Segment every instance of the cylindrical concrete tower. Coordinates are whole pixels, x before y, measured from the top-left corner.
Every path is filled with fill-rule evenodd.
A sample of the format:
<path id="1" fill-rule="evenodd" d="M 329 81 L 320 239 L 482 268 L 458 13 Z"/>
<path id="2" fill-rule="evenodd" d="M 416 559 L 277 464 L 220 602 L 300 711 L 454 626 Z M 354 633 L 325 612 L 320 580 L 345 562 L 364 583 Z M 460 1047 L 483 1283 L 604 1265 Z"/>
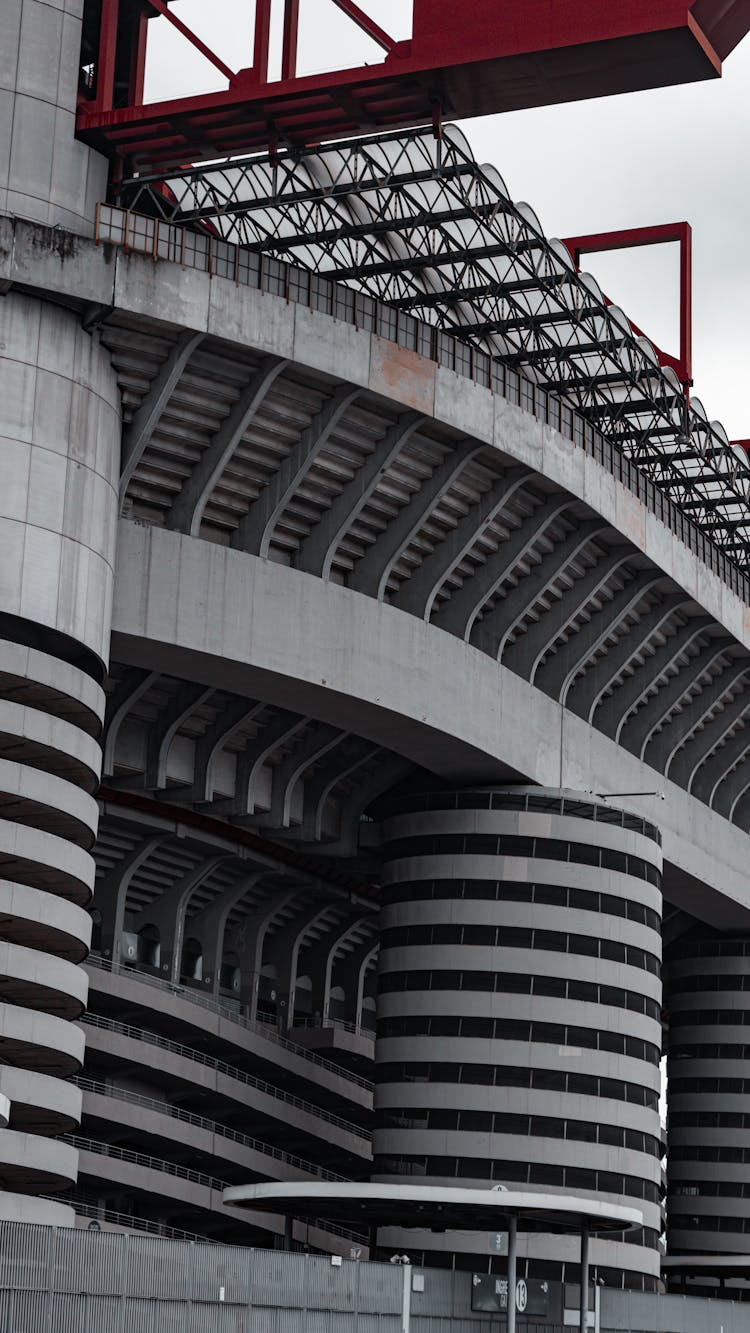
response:
<path id="1" fill-rule="evenodd" d="M 659 1124 L 661 855 L 658 831 L 640 819 L 572 792 L 471 790 L 409 797 L 384 822 L 383 899 L 376 1056 L 375 1175 L 380 1180 L 419 1175 L 435 1183 L 567 1191 L 632 1204 L 643 1211 L 644 1229 L 627 1240 L 593 1242 L 592 1259 L 607 1283 L 652 1289 L 659 1274 L 661 1148 Z M 571 1238 L 557 1236 L 524 1238 L 527 1276 L 573 1280 L 579 1255 Z M 460 1237 L 423 1237 L 427 1262 L 446 1262 L 438 1251 L 452 1250 L 459 1266 L 487 1263 L 487 1237 L 472 1237 L 468 1252 L 455 1254 Z"/>
<path id="2" fill-rule="evenodd" d="M 702 925 L 670 947 L 665 977 L 665 989 L 669 1018 L 668 1075 L 669 1102 L 668 1133 L 668 1247 L 669 1255 L 750 1255 L 750 940 L 718 935 Z"/>
<path id="3" fill-rule="evenodd" d="M 2 0 L 0 7 L 0 212 L 48 225 L 58 225 L 83 235 L 93 233 L 97 202 L 106 198 L 107 160 L 75 139 L 75 114 L 80 72 L 81 35 L 84 0 Z"/>
<path id="4" fill-rule="evenodd" d="M 12 292 L 0 299 L 0 678 L 0 1091 L 10 1102 L 10 1128 L 0 1131 L 0 1216 L 33 1221 L 72 1222 L 72 1210 L 29 1198 L 69 1185 L 77 1176 L 77 1150 L 51 1140 L 80 1120 L 80 1091 L 64 1081 L 81 1068 L 84 1036 L 74 1024 L 86 1003 L 86 976 L 78 965 L 86 955 L 90 934 L 89 902 L 94 879 L 92 848 L 98 826 L 95 793 L 100 771 L 99 735 L 105 706 L 101 682 L 109 650 L 120 435 L 118 390 L 106 351 L 67 311 Z"/>

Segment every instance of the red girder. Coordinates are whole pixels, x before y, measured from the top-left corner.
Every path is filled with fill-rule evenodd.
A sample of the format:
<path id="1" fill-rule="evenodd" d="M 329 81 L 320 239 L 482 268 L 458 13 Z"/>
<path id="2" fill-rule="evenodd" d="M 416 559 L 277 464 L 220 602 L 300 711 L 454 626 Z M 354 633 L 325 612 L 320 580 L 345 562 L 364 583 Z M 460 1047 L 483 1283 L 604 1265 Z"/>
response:
<path id="1" fill-rule="evenodd" d="M 301 77 L 295 75 L 298 8 L 306 0 L 286 0 L 281 80 L 267 82 L 270 0 L 257 0 L 255 64 L 234 74 L 226 91 L 143 106 L 134 85 L 126 105 L 114 105 L 111 73 L 125 26 L 140 22 L 147 7 L 163 10 L 163 0 L 99 0 L 101 27 L 94 97 L 80 102 L 78 136 L 111 155 L 129 158 L 140 166 L 164 167 L 268 146 L 271 138 L 311 143 L 357 133 L 433 123 L 439 115 L 461 118 L 715 77 L 721 73 L 721 62 L 750 28 L 750 0 L 666 0 L 629 0 L 628 4 L 589 0 L 524 0 L 523 5 L 501 4 L 496 0 L 414 0 L 413 38 L 396 43 L 352 0 L 331 0 L 388 53 L 382 64 Z"/>
<path id="2" fill-rule="evenodd" d="M 680 301 L 679 328 L 680 350 L 677 359 L 654 346 L 661 364 L 673 367 L 685 389 L 692 386 L 692 229 L 686 221 L 672 224 L 662 224 L 568 238 L 563 241 L 576 265 L 580 268 L 580 259 L 583 254 L 600 253 L 674 242 L 678 243 L 680 248 Z M 636 336 L 644 336 L 641 330 L 630 321 Z"/>

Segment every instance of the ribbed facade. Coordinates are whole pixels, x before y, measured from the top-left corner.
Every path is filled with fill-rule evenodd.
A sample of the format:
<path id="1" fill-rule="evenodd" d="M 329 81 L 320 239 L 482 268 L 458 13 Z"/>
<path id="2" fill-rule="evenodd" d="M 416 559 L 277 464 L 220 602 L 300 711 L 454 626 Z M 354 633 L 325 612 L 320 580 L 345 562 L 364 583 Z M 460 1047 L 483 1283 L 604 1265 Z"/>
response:
<path id="1" fill-rule="evenodd" d="M 103 710 L 104 692 L 84 672 L 45 653 L 3 640 L 0 644 L 0 916 L 0 1091 L 10 1100 L 10 1128 L 0 1136 L 0 1176 L 11 1195 L 36 1194 L 67 1187 L 77 1179 L 77 1154 L 72 1146 L 51 1141 L 80 1122 L 82 1094 L 66 1080 L 83 1066 L 84 1034 L 75 1023 L 85 1008 L 88 978 L 78 965 L 86 955 L 92 923 L 86 910 L 95 877 L 91 852 L 99 814 L 92 794 L 97 784 L 100 753 L 95 737 Z M 2 1195 L 2 1214 L 36 1220 L 29 1205 Z"/>
<path id="2" fill-rule="evenodd" d="M 107 353 L 70 312 L 10 291 L 0 302 L 0 399 L 4 421 L 0 438 L 0 826 L 0 1090 L 10 1101 L 9 1128 L 0 1134 L 0 1214 L 5 1218 L 73 1224 L 73 1209 L 31 1197 L 69 1188 L 76 1181 L 79 1156 L 74 1145 L 57 1141 L 81 1121 L 81 1091 L 67 1081 L 82 1068 L 85 1040 L 78 1021 L 87 1003 L 88 980 L 80 964 L 87 954 L 92 927 L 88 911 L 96 873 L 92 852 L 98 825 L 97 789 L 101 767 L 100 737 L 105 708 L 102 680 L 109 647 L 120 430 L 118 392 Z"/>
<path id="3" fill-rule="evenodd" d="M 723 937 L 700 926 L 671 948 L 665 982 L 669 1014 L 668 1084 L 669 1103 L 668 1138 L 668 1246 L 670 1255 L 750 1255 L 750 939 Z"/>
<path id="4" fill-rule="evenodd" d="M 641 820 L 569 793 L 477 790 L 409 797 L 384 822 L 383 897 L 376 1054 L 375 1179 L 392 1181 L 406 1174 L 445 1184 L 522 1186 L 625 1201 L 643 1210 L 645 1229 L 620 1241 L 594 1241 L 591 1257 L 608 1284 L 651 1288 L 659 1273 L 660 1185 L 659 1063 L 661 1050 L 661 854 L 657 830 Z M 573 1278 L 577 1256 L 568 1237 L 528 1237 L 524 1259 L 530 1276 Z M 454 1238 L 434 1237 L 424 1261 L 473 1265 L 475 1255 L 449 1256 Z"/>

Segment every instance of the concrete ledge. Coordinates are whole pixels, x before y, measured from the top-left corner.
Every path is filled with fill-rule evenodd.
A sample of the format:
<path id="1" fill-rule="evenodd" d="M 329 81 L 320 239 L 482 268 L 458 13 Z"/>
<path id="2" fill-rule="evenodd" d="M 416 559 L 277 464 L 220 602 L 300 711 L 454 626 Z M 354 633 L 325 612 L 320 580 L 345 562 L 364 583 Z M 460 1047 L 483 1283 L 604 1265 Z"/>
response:
<path id="1" fill-rule="evenodd" d="M 76 1181 L 78 1172 L 78 1150 L 70 1144 L 37 1135 L 6 1129 L 0 1136 L 0 1169 L 4 1183 L 12 1189 L 16 1187 L 23 1191 L 25 1186 L 32 1187 L 37 1192 L 65 1188 Z"/>
<path id="2" fill-rule="evenodd" d="M 76 964 L 18 944 L 0 940 L 0 995 L 31 1006 L 36 1003 L 46 1010 L 52 1009 L 60 1016 L 69 1020 L 77 1019 L 85 1008 L 88 992 L 88 978 L 84 970 Z"/>
<path id="3" fill-rule="evenodd" d="M 77 1073 L 83 1062 L 85 1040 L 83 1030 L 63 1019 L 19 1006 L 0 1003 L 0 1054 L 7 1049 L 14 1053 L 22 1054 L 24 1065 L 44 1073 L 60 1074 L 64 1077 Z"/>
<path id="4" fill-rule="evenodd" d="M 96 740 L 69 722 L 36 709 L 8 700 L 0 699 L 0 736 L 4 734 L 25 743 L 31 748 L 38 747 L 40 761 L 45 759 L 44 751 L 50 752 L 47 768 L 55 768 L 58 774 L 75 783 L 91 794 L 96 789 L 101 769 L 101 750 Z M 24 754 L 16 752 L 16 756 L 22 763 Z"/>
<path id="5" fill-rule="evenodd" d="M 41 1123 L 48 1127 L 40 1131 L 52 1134 L 67 1132 L 81 1122 L 82 1092 L 74 1084 L 41 1073 L 17 1067 L 3 1066 L 0 1070 L 0 1092 L 11 1101 L 14 1128 L 29 1129 L 33 1121 L 34 1132 L 38 1132 Z"/>
<path id="6" fill-rule="evenodd" d="M 6 938 L 68 959 L 79 964 L 86 956 L 91 939 L 92 921 L 89 912 L 76 904 L 36 888 L 2 879 L 0 883 L 0 918 L 8 918 L 3 923 L 3 931 Z"/>
<path id="7" fill-rule="evenodd" d="M 48 713 L 56 715 L 55 700 L 59 706 L 60 695 L 66 701 L 72 701 L 81 706 L 81 711 L 90 716 L 89 726 L 96 731 L 103 721 L 106 704 L 106 693 L 87 673 L 70 664 L 37 649 L 3 639 L 0 643 L 0 672 L 17 677 L 19 681 L 41 687 L 48 695 Z"/>
<path id="8" fill-rule="evenodd" d="M 2 1191 L 0 1195 L 0 1221 L 68 1228 L 75 1227 L 75 1213 L 73 1208 L 53 1201 Z"/>

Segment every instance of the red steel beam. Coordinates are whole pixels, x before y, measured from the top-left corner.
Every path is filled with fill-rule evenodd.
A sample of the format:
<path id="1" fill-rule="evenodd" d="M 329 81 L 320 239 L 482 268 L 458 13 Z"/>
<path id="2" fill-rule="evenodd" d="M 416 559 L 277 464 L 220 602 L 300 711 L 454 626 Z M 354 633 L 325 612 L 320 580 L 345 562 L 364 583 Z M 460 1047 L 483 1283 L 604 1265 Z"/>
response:
<path id="1" fill-rule="evenodd" d="M 131 60 L 130 75 L 130 95 L 135 103 L 142 103 L 144 92 L 147 34 L 147 15 L 142 11 L 137 17 Z"/>
<path id="2" fill-rule="evenodd" d="M 268 146 L 269 126 L 281 141 L 310 143 L 354 134 L 433 123 L 437 107 L 444 118 L 463 118 L 719 77 L 723 58 L 750 27 L 750 0 L 682 0 L 527 0 L 517 5 L 491 0 L 415 0 L 412 39 L 395 43 L 353 0 L 332 1 L 387 52 L 383 63 L 312 75 L 296 76 L 299 0 L 285 0 L 282 75 L 280 81 L 267 82 L 269 0 L 260 0 L 256 12 L 255 63 L 232 77 L 226 65 L 170 13 L 169 20 L 231 80 L 228 90 L 149 105 L 114 107 L 107 95 L 79 106 L 78 135 L 97 149 L 127 158 L 137 167 L 176 165 Z M 102 15 L 102 58 L 109 58 L 113 0 L 92 0 Z M 107 93 L 110 69 L 100 61 L 100 86 Z M 167 0 L 148 0 L 153 12 L 168 13 Z M 133 6 L 122 6 L 121 24 L 132 21 Z"/>
<path id="3" fill-rule="evenodd" d="M 298 38 L 299 28 L 299 0 L 284 0 L 282 59 L 281 80 L 295 80 L 296 74 Z"/>
<path id="4" fill-rule="evenodd" d="M 170 10 L 164 0 L 144 0 L 147 4 L 161 16 L 167 19 L 192 45 L 230 81 L 234 78 L 235 72 L 231 69 L 186 25 Z"/>
<path id="5" fill-rule="evenodd" d="M 672 365 L 685 388 L 692 384 L 692 230 L 688 222 L 680 222 L 612 231 L 567 238 L 563 241 L 577 268 L 582 255 L 607 252 L 667 243 L 678 243 L 680 248 L 680 272 L 679 357 L 675 358 L 657 348 L 657 352 L 663 364 Z M 633 324 L 634 332 L 639 336 L 645 335 Z"/>
<path id="6" fill-rule="evenodd" d="M 377 901 L 379 892 L 371 883 L 361 880 L 356 874 L 349 874 L 345 867 L 317 864 L 314 854 L 307 855 L 249 830 L 197 811 L 189 806 L 170 803 L 145 796 L 120 788 L 101 786 L 97 794 L 98 801 L 106 805 L 121 807 L 156 817 L 161 817 L 211 837 L 218 837 L 242 847 L 254 850 L 262 855 L 305 873 L 312 878 L 316 877 Z"/>
<path id="7" fill-rule="evenodd" d="M 352 20 L 383 49 L 389 54 L 396 45 L 396 41 L 383 29 L 352 0 L 331 0 L 335 5 Z"/>
<path id="8" fill-rule="evenodd" d="M 254 39 L 253 72 L 258 82 L 262 84 L 266 83 L 268 79 L 268 67 L 270 36 L 272 0 L 256 0 L 256 9 Z"/>
<path id="9" fill-rule="evenodd" d="M 101 0 L 101 19 L 96 70 L 95 96 L 93 106 L 94 111 L 103 112 L 109 110 L 113 103 L 119 12 L 119 0 Z"/>

